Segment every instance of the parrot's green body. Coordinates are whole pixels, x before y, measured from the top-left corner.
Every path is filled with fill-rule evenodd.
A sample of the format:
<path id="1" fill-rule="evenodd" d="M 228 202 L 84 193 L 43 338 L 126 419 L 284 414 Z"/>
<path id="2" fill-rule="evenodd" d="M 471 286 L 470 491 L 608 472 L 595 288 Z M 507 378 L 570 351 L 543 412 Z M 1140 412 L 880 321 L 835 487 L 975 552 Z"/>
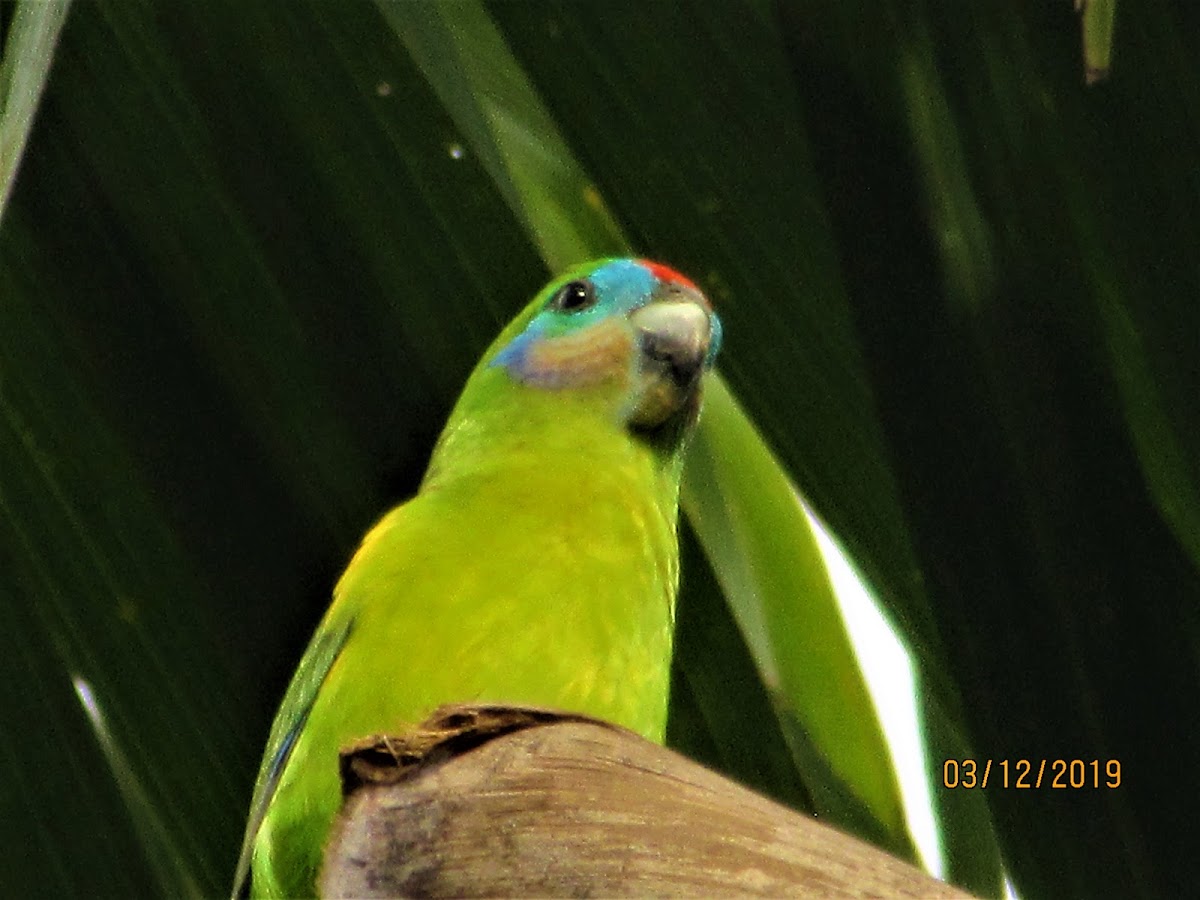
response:
<path id="1" fill-rule="evenodd" d="M 313 896 L 326 837 L 340 802 L 338 750 L 361 736 L 406 731 L 444 702 L 525 703 L 587 713 L 662 741 L 666 722 L 675 595 L 678 581 L 677 504 L 683 443 L 698 414 L 700 379 L 720 344 L 720 324 L 693 284 L 664 266 L 633 260 L 609 260 L 578 267 L 548 286 L 502 333 L 471 376 L 434 453 L 417 495 L 388 514 L 369 532 L 335 589 L 334 597 L 280 707 L 256 788 L 235 894 L 250 866 L 254 896 Z"/>

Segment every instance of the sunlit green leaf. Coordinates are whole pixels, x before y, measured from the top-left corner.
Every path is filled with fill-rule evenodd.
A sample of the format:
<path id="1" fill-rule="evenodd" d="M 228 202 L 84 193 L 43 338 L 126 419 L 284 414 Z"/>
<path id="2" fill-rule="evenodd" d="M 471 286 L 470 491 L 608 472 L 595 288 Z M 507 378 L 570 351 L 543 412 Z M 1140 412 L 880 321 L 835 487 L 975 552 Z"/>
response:
<path id="1" fill-rule="evenodd" d="M 792 485 L 724 384 L 714 377 L 706 392 L 705 425 L 690 448 L 682 504 L 707 551 L 739 624 L 754 652 L 763 680 L 775 696 L 785 733 L 796 750 L 817 810 L 833 820 L 865 832 L 897 852 L 912 854 L 889 754 L 812 531 Z"/>
<path id="2" fill-rule="evenodd" d="M 5 208 L 41 95 L 47 79 L 55 45 L 70 6 L 70 0 L 24 0 L 16 3 L 0 60 L 0 220 Z"/>

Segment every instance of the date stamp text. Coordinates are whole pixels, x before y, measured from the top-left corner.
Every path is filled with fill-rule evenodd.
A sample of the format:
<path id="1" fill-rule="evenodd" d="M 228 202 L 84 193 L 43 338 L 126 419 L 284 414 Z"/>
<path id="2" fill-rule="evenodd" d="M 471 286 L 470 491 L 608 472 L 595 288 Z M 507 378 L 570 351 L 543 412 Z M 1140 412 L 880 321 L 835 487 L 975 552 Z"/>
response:
<path id="1" fill-rule="evenodd" d="M 980 760 L 966 758 L 944 760 L 942 771 L 942 787 L 949 789 L 968 789 L 994 787 L 1018 789 L 1114 789 L 1120 787 L 1122 778 L 1121 763 L 1116 759 L 992 759 Z"/>

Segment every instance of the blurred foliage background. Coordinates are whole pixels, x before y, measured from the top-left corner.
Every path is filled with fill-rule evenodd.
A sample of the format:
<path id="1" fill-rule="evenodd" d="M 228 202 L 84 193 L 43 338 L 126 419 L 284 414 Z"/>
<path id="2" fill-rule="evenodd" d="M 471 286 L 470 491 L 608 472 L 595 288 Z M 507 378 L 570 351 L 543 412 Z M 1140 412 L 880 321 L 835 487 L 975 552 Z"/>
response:
<path id="1" fill-rule="evenodd" d="M 797 0 L 774 3 L 229 3 L 33 3 L 0 5 L 0 179 L 0 611 L 0 885 L 12 896 L 216 895 L 228 887 L 261 743 L 286 681 L 356 540 L 379 513 L 411 492 L 467 372 L 501 324 L 559 267 L 576 259 L 633 250 L 669 262 L 700 281 L 721 311 L 728 339 L 686 486 L 685 572 L 670 742 L 755 787 L 905 854 L 911 853 L 877 727 L 787 478 L 842 540 L 915 654 L 949 877 L 984 894 L 998 894 L 1001 859 L 1023 897 L 1179 896 L 1194 888 L 1192 826 L 1200 784 L 1200 99 L 1198 12 L 1182 1 L 1120 8 L 1108 81 L 1086 86 L 1098 66 L 1070 2 Z M 941 789 L 944 759 L 1033 760 L 1100 760 L 1081 788 Z M 1107 787 L 1107 760 L 1120 761 L 1120 787 Z"/>

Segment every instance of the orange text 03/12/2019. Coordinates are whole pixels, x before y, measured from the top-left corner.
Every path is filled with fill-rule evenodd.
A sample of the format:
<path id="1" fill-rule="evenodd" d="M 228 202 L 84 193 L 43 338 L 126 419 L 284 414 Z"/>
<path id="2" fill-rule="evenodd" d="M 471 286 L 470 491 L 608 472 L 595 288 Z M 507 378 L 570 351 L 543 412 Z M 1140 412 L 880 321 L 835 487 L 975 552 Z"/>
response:
<path id="1" fill-rule="evenodd" d="M 942 771 L 942 787 L 949 789 L 966 789 L 994 787 L 1021 789 L 1082 789 L 1119 788 L 1122 780 L 1121 762 L 1116 759 L 990 759 L 945 759 Z"/>

